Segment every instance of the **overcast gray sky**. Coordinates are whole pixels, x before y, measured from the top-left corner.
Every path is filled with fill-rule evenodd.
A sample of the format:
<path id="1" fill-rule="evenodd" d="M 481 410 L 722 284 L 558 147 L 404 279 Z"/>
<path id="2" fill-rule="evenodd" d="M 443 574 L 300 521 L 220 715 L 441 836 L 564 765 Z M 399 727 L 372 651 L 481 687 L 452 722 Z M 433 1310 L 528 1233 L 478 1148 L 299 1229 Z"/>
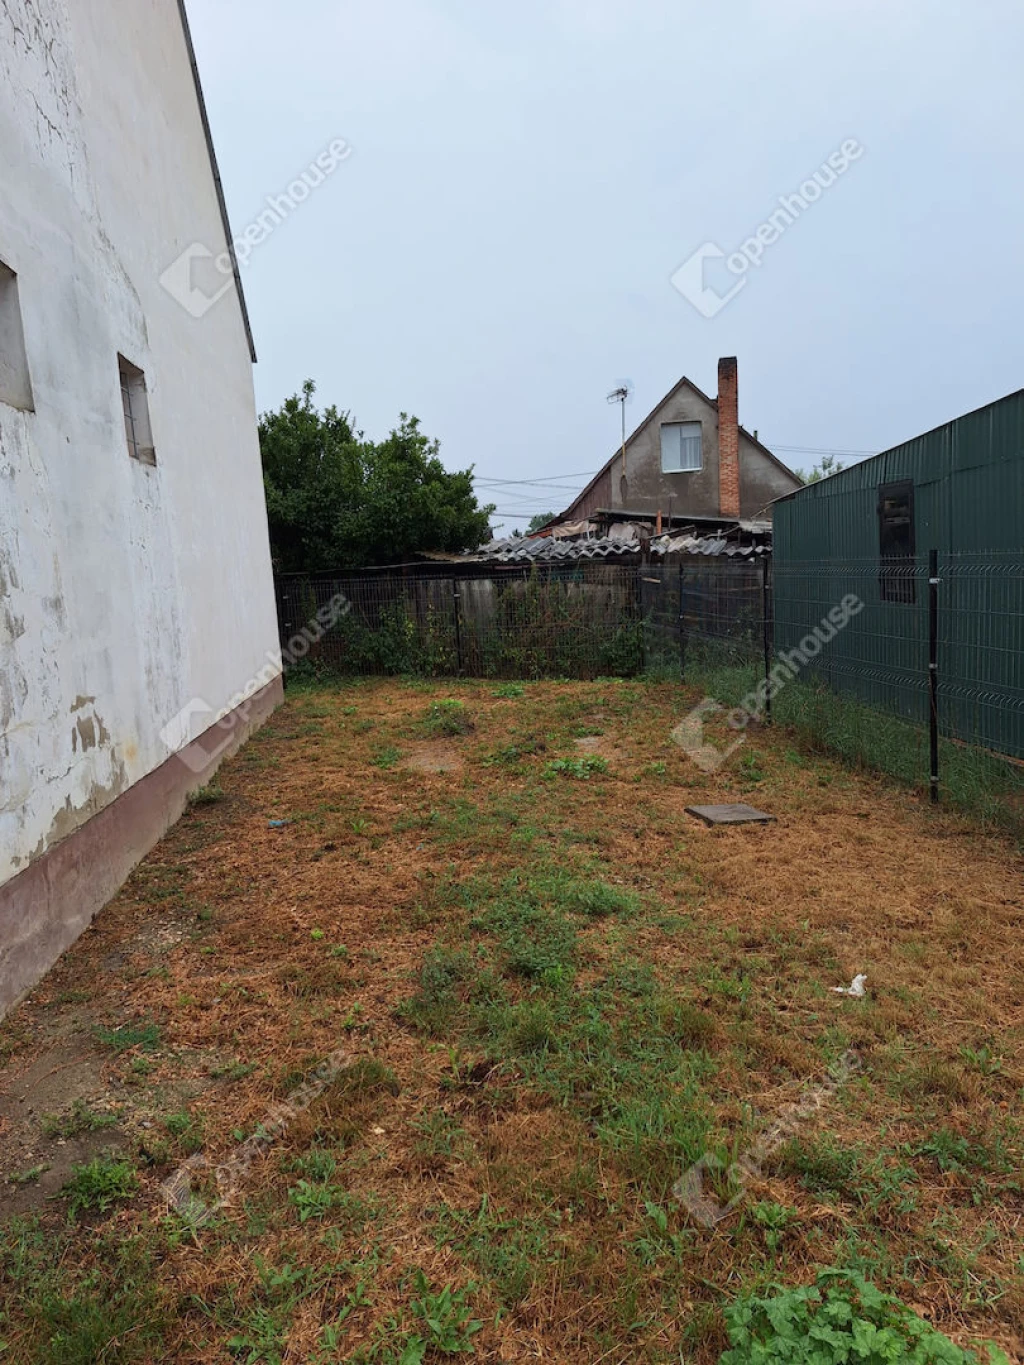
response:
<path id="1" fill-rule="evenodd" d="M 604 397 L 624 377 L 636 384 L 627 422 L 636 424 L 683 373 L 713 395 L 719 355 L 739 356 L 740 419 L 795 467 L 817 458 L 791 449 L 877 451 L 1024 385 L 1024 10 L 1016 0 L 741 0 L 729 5 L 668 0 L 348 0 L 188 0 L 194 38 L 236 234 L 334 138 L 347 139 L 353 154 L 254 254 L 243 275 L 259 356 L 255 379 L 260 410 L 275 406 L 312 376 L 320 399 L 350 409 L 368 435 L 383 437 L 402 410 L 418 414 L 451 469 L 474 464 L 480 480 L 553 480 L 564 487 L 479 487 L 509 531 L 533 511 L 560 510 L 615 448 L 619 416 Z M 671 276 L 706 241 L 729 255 L 848 138 L 864 151 L 740 276 L 711 259 L 705 279 L 717 297 L 744 278 L 743 288 L 710 319 L 672 287 Z"/>

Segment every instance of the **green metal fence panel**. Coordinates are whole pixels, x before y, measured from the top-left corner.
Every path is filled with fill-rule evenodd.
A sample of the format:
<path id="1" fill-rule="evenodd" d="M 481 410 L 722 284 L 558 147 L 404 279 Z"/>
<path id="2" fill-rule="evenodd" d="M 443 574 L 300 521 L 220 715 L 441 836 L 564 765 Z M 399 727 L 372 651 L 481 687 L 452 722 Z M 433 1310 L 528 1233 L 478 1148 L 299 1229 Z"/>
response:
<path id="1" fill-rule="evenodd" d="M 801 629 L 810 629 L 828 598 L 844 588 L 861 596 L 865 609 L 857 627 L 836 641 L 828 662 L 834 680 L 851 693 L 910 717 L 920 717 L 927 696 L 908 680 L 917 677 L 927 626 L 927 594 L 921 581 L 929 550 L 939 551 L 943 580 L 940 589 L 940 680 L 948 735 L 1013 755 L 1024 755 L 1020 716 L 1021 644 L 1020 564 L 1024 556 L 1024 389 L 808 487 L 774 504 L 776 644 L 784 648 Z M 887 484 L 912 484 L 914 556 L 905 566 L 913 585 L 902 597 L 887 590 L 881 555 L 880 495 Z"/>

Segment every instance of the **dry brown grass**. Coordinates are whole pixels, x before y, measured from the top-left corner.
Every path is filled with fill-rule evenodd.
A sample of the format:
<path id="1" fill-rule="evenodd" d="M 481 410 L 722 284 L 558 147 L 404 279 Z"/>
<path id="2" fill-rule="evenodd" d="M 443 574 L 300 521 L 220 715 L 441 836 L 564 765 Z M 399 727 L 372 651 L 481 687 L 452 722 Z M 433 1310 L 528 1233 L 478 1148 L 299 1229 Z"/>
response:
<path id="1" fill-rule="evenodd" d="M 125 1112 L 119 1141 L 127 1153 L 172 1110 L 191 1113 L 211 1161 L 223 1160 L 312 1067 L 340 1046 L 388 1071 L 355 1070 L 299 1116 L 245 1179 L 220 1219 L 191 1238 L 170 1237 L 157 1186 L 184 1153 L 172 1138 L 142 1174 L 144 1193 L 109 1220 L 119 1239 L 143 1236 L 159 1247 L 155 1282 L 168 1319 L 146 1359 L 232 1360 L 226 1346 L 261 1306 L 278 1311 L 257 1265 L 303 1267 L 322 1278 L 282 1309 L 281 1360 L 347 1359 L 382 1333 L 409 1331 L 410 1268 L 421 1268 L 435 1286 L 473 1284 L 477 1355 L 490 1360 L 715 1360 L 724 1343 L 721 1303 L 774 1277 L 793 1283 L 851 1253 L 958 1341 L 989 1335 L 1024 1360 L 1023 1200 L 1006 1165 L 1019 1167 L 1024 1024 L 1021 850 L 881 780 L 796 752 L 792 736 L 763 729 L 720 775 L 699 774 L 667 736 L 693 698 L 673 685 L 531 684 L 522 700 L 498 699 L 484 683 L 434 689 L 382 682 L 295 696 L 222 772 L 223 799 L 186 815 L 35 993 L 3 1024 L 5 1176 L 26 1169 L 47 1146 L 18 1097 L 39 1054 L 78 1049 Z M 865 1073 L 801 1129 L 795 1156 L 772 1163 L 737 1215 L 708 1233 L 669 1200 L 676 1251 L 638 1251 L 651 1230 L 644 1209 L 664 1171 L 654 1141 L 630 1155 L 613 1144 L 597 1098 L 602 1080 L 571 1041 L 574 1007 L 611 976 L 621 982 L 622 1020 L 651 986 L 655 1026 L 682 1054 L 704 1057 L 701 1083 L 715 1140 L 741 1145 L 847 1048 L 858 1050 Z M 490 920 L 509 875 L 551 877 L 568 870 L 639 897 L 637 914 L 570 918 L 577 939 L 572 981 L 503 975 L 500 930 Z M 472 955 L 439 1038 L 401 1014 L 425 957 L 436 947 Z M 334 1152 L 336 1185 L 359 1203 L 301 1223 L 289 1198 L 311 1148 Z M 489 1246 L 519 1237 L 530 1274 L 510 1302 L 512 1273 L 469 1247 L 468 1234 L 437 1234 L 440 1208 L 480 1214 Z M 777 816 L 775 825 L 709 830 L 683 814 L 688 803 L 748 799 Z M 989 1171 L 970 1161 L 944 1171 L 931 1155 L 907 1156 L 942 1131 L 1002 1156 Z M 463 736 L 424 740 L 422 718 L 432 695 L 463 699 L 475 727 Z M 578 729 L 592 729 L 609 771 L 582 782 L 544 774 L 551 759 L 580 753 Z M 104 1052 L 92 1027 L 155 1021 L 161 1044 L 153 1054 Z M 816 1188 L 812 1169 L 832 1145 L 859 1152 L 857 1174 L 835 1191 Z M 774 1251 L 750 1211 L 760 1200 L 793 1210 Z M 317 1342 L 363 1280 L 365 1300 L 344 1317 L 343 1348 L 320 1357 Z M 850 1002 L 827 989 L 866 972 L 870 998 Z M 515 1052 L 540 1026 L 553 1028 L 552 1052 Z M 36 1340 L 15 1284 L 7 1283 L 22 1341 Z M 74 1233 L 64 1263 L 88 1264 L 89 1233 Z M 652 1062 L 651 1104 L 673 1105 Z M 505 1033 L 503 1009 L 539 1009 Z M 906 1200 L 884 1172 L 909 1168 Z M 38 1202 L 44 1223 L 60 1218 L 60 1204 Z M 390 767 L 373 762 L 390 745 L 400 756 Z M 491 971 L 501 999 L 480 994 Z"/>

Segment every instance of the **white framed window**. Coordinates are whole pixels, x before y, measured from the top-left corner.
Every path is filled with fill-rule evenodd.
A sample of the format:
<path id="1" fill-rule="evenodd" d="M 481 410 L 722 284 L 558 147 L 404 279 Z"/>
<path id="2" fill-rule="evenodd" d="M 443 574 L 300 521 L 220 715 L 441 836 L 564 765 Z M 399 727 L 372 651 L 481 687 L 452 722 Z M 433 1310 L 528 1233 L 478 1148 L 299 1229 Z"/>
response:
<path id="1" fill-rule="evenodd" d="M 21 316 L 17 275 L 0 260 L 0 402 L 23 411 L 35 411 Z"/>
<path id="2" fill-rule="evenodd" d="M 702 439 L 700 422 L 665 423 L 661 427 L 661 443 L 662 473 L 697 471 L 702 468 Z"/>
<path id="3" fill-rule="evenodd" d="M 118 357 L 121 395 L 127 445 L 130 457 L 146 465 L 155 466 L 156 456 L 152 439 L 147 392 L 144 372 L 119 355 Z"/>

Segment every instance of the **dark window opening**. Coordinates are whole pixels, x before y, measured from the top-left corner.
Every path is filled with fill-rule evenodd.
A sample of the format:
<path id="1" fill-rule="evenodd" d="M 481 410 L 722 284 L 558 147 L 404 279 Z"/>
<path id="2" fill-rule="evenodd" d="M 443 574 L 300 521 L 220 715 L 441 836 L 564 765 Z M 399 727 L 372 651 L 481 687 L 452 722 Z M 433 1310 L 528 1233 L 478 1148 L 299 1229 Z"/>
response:
<path id="1" fill-rule="evenodd" d="M 126 438 L 129 455 L 140 463 L 153 466 L 157 463 L 151 432 L 147 390 L 143 371 L 126 360 L 123 356 L 119 356 L 120 385 Z"/>
<path id="2" fill-rule="evenodd" d="M 0 260 L 0 402 L 24 411 L 34 411 L 34 405 L 20 307 L 17 275 Z"/>
<path id="3" fill-rule="evenodd" d="M 912 481 L 907 480 L 880 486 L 878 502 L 880 561 L 879 584 L 881 601 L 913 603 L 916 597 L 915 570 L 915 543 L 913 489 Z"/>

